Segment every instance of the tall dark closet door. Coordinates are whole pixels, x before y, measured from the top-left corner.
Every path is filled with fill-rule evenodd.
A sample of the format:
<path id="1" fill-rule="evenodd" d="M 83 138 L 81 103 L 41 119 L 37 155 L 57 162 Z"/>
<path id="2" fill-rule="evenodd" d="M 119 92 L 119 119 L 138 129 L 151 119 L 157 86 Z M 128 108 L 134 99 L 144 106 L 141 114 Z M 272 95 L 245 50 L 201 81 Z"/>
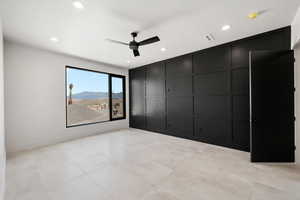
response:
<path id="1" fill-rule="evenodd" d="M 167 130 L 168 134 L 186 138 L 193 138 L 193 98 L 192 63 L 192 56 L 189 55 L 180 57 L 170 60 L 166 64 L 166 77 L 167 99 Z"/>
<path id="2" fill-rule="evenodd" d="M 231 118 L 230 113 L 231 109 L 230 98 L 230 79 L 229 75 L 230 61 L 230 46 L 222 46 L 224 47 L 212 48 L 201 51 L 198 53 L 194 54 L 193 60 L 194 66 L 194 108 L 195 116 L 194 120 L 195 126 L 195 136 L 198 140 L 214 144 L 226 146 L 230 146 L 232 137 L 231 132 Z"/>
<path id="3" fill-rule="evenodd" d="M 233 147 L 242 150 L 246 151 L 250 151 L 250 139 L 249 134 L 250 130 L 249 115 L 249 72 L 249 51 L 260 50 L 290 50 L 290 29 L 281 29 L 272 32 L 271 34 L 265 34 L 245 39 L 235 42 L 233 42 L 232 47 L 231 73 L 232 87 L 232 117 L 233 121 L 232 125 L 233 127 L 232 131 L 233 137 Z"/>
<path id="4" fill-rule="evenodd" d="M 165 66 L 163 62 L 158 63 L 152 64 L 147 66 L 146 79 L 146 118 L 147 124 L 146 122 L 147 128 L 148 130 L 162 132 L 165 130 L 166 126 L 166 120 L 165 93 Z"/>
<path id="5" fill-rule="evenodd" d="M 130 71 L 130 97 L 131 95 L 130 102 L 130 127 L 144 129 L 146 128 L 145 101 L 145 84 L 146 68 L 142 67 L 143 68 L 139 68 L 131 70 Z"/>
<path id="6" fill-rule="evenodd" d="M 294 162 L 294 87 L 294 60 L 293 51 L 253 51 L 250 55 L 250 59 L 251 63 L 250 67 L 251 103 L 251 158 L 251 162 Z"/>

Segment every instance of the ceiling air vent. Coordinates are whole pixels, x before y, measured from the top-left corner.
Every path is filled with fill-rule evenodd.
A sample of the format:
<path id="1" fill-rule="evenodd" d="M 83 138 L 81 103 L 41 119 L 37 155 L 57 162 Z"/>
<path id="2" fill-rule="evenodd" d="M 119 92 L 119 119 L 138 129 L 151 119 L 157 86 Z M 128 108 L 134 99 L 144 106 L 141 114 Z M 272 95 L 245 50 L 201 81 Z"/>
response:
<path id="1" fill-rule="evenodd" d="M 209 41 L 214 41 L 215 39 L 213 35 L 212 34 L 208 34 L 204 37 Z"/>

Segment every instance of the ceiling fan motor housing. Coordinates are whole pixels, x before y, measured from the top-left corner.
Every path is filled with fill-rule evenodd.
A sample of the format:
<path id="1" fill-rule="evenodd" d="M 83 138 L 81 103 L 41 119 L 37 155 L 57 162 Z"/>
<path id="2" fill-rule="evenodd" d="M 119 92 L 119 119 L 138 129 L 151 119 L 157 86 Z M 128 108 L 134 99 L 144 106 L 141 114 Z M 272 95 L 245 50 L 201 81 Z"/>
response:
<path id="1" fill-rule="evenodd" d="M 133 50 L 138 50 L 139 45 L 138 44 L 136 41 L 131 41 L 129 44 L 129 48 Z"/>

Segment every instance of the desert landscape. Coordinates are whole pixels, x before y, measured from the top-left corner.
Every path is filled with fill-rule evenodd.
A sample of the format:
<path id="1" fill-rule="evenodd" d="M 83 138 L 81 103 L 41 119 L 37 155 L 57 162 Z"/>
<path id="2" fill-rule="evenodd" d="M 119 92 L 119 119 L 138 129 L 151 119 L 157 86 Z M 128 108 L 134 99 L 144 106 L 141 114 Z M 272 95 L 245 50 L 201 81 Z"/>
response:
<path id="1" fill-rule="evenodd" d="M 67 126 L 71 126 L 83 124 L 100 122 L 109 120 L 109 99 L 107 93 L 95 92 L 81 92 L 83 93 L 74 94 L 71 99 L 68 95 L 67 100 Z M 122 95 L 118 93 L 113 94 L 112 105 L 112 118 L 118 118 L 123 116 L 123 102 Z"/>

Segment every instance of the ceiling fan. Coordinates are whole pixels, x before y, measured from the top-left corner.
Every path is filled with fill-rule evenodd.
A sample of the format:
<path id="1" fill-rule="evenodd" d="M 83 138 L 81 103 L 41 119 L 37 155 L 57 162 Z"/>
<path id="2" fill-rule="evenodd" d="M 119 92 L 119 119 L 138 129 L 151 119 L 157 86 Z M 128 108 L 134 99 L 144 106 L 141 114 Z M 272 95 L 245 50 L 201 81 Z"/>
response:
<path id="1" fill-rule="evenodd" d="M 149 38 L 139 42 L 135 41 L 136 36 L 137 38 L 138 32 L 132 32 L 131 34 L 133 38 L 133 40 L 132 41 L 128 43 L 115 40 L 109 39 L 105 39 L 108 41 L 115 43 L 124 45 L 129 46 L 129 47 L 133 52 L 133 54 L 135 57 L 140 56 L 139 50 L 139 46 L 142 46 L 154 43 L 160 41 L 159 37 L 157 36 Z"/>

